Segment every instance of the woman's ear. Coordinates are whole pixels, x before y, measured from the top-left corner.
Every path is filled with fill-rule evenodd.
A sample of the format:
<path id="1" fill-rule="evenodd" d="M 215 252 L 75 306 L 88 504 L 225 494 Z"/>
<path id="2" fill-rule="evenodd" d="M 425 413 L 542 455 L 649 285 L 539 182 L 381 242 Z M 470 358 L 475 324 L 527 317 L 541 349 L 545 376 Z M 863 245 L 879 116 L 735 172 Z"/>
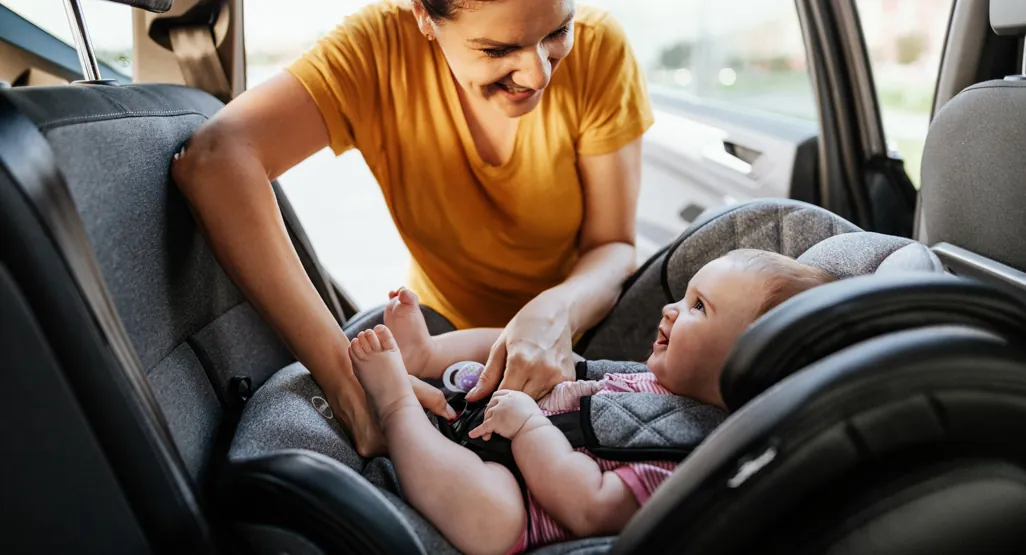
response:
<path id="1" fill-rule="evenodd" d="M 434 22 L 428 14 L 420 0 L 412 0 L 412 10 L 417 22 L 420 32 L 430 41 L 435 39 L 435 29 Z"/>

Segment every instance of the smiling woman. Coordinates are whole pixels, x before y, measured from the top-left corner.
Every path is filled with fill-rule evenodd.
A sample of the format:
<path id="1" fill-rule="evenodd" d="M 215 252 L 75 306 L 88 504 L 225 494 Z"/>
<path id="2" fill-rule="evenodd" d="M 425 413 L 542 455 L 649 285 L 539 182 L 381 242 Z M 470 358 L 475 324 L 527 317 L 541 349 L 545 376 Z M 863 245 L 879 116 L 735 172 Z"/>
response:
<path id="1" fill-rule="evenodd" d="M 336 155 L 358 149 L 378 183 L 391 216 L 413 262 L 407 286 L 455 326 L 503 328 L 475 397 L 484 397 L 500 385 L 541 397 L 559 382 L 574 378 L 572 340 L 594 325 L 611 309 L 634 263 L 635 217 L 641 165 L 641 136 L 653 123 L 644 77 L 621 27 L 605 12 L 566 0 L 381 0 L 354 13 L 277 76 L 243 94 L 199 131 L 174 166 L 175 178 L 200 217 L 223 264 L 325 388 L 333 408 L 351 426 L 362 452 L 374 453 L 381 439 L 366 416 L 365 400 L 354 387 L 346 340 L 307 283 L 274 216 L 273 198 L 266 183 L 327 145 Z"/>

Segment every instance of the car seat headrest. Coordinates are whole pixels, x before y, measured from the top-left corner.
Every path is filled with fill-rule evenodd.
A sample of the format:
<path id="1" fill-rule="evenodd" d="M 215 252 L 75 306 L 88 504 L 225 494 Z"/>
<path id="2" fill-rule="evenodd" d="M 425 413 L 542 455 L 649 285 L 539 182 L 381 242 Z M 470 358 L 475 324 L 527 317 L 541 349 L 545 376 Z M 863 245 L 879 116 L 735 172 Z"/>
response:
<path id="1" fill-rule="evenodd" d="M 133 7 L 156 13 L 163 13 L 169 11 L 172 6 L 173 0 L 107 0 L 112 2 L 124 4 Z"/>
<path id="2" fill-rule="evenodd" d="M 1022 249 L 1022 238 L 1026 236 L 1026 204 L 1022 176 L 1026 175 L 1026 158 L 1022 155 L 1026 137 L 1026 80 L 995 80 L 974 85 L 961 92 L 944 105 L 931 123 L 925 144 L 922 164 L 921 211 L 921 241 L 931 245 L 946 242 L 1020 270 L 1026 270 L 1026 249 Z"/>
<path id="3" fill-rule="evenodd" d="M 784 378 L 841 349 L 867 339 L 900 330 L 943 324 L 975 326 L 1021 342 L 1026 335 L 1026 304 L 1017 298 L 980 282 L 943 274 L 922 274 L 911 278 L 908 274 L 863 276 L 835 282 L 817 287 L 798 295 L 766 313 L 737 342 L 726 360 L 720 380 L 721 392 L 728 410 L 735 411 Z"/>
<path id="4" fill-rule="evenodd" d="M 937 256 L 924 245 L 906 238 L 869 232 L 857 232 L 834 236 L 821 241 L 799 256 L 796 260 L 827 271 L 840 279 L 875 273 L 880 274 L 909 271 L 943 272 L 943 267 Z"/>
<path id="5" fill-rule="evenodd" d="M 989 14 L 991 26 L 997 35 L 1026 35 L 1026 4 L 1020 0 L 990 0 L 990 10 Z"/>
<path id="6" fill-rule="evenodd" d="M 761 199 L 733 206 L 695 222 L 670 248 L 663 264 L 663 284 L 670 302 L 683 298 L 688 282 L 702 266 L 734 249 L 747 248 L 771 251 L 795 258 L 816 244 L 834 235 L 860 231 L 861 229 L 833 213 L 811 204 L 785 199 Z"/>

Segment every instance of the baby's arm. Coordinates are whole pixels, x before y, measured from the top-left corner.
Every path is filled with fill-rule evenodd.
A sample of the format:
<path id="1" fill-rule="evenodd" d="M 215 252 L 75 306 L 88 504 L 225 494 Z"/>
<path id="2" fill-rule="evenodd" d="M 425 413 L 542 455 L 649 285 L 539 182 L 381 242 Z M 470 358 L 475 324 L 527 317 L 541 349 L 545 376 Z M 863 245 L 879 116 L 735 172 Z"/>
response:
<path id="1" fill-rule="evenodd" d="M 514 458 L 533 497 L 558 522 L 579 537 L 584 537 L 618 533 L 638 509 L 639 505 L 633 493 L 615 472 L 604 472 L 594 460 L 582 453 L 575 451 L 561 431 L 544 416 L 532 398 L 520 392 L 499 390 L 491 400 L 485 423 L 470 433 L 471 437 L 490 437 L 492 432 L 511 439 Z"/>
<path id="2" fill-rule="evenodd" d="M 538 502 L 554 519 L 579 537 L 586 537 L 619 533 L 639 507 L 633 493 L 615 472 L 602 470 L 592 458 L 574 450 L 562 432 L 540 413 L 512 440 L 514 458 L 532 494 Z"/>

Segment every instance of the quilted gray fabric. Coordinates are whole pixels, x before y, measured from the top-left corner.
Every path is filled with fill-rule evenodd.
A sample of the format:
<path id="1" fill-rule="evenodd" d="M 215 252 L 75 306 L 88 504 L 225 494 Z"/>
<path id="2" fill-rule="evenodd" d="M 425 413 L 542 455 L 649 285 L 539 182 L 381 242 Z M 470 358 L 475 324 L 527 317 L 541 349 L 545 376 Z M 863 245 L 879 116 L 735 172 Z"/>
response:
<path id="1" fill-rule="evenodd" d="M 648 393 L 610 393 L 592 397 L 590 416 L 594 433 L 600 444 L 604 446 L 626 448 L 676 448 L 696 446 L 726 418 L 726 412 L 720 409 L 688 398 L 671 395 Z"/>

